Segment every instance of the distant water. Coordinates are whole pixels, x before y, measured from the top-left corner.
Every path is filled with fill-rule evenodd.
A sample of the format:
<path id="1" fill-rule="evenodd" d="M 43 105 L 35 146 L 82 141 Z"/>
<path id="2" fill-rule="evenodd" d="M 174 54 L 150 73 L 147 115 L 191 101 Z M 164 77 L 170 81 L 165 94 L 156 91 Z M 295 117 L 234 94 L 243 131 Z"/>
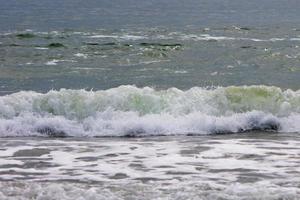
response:
<path id="1" fill-rule="evenodd" d="M 158 0 L 142 1 L 138 0 L 84 1 L 65 0 L 61 1 L 6 1 L 0 0 L 0 136 L 2 144 L 0 148 L 0 186 L 0 199 L 102 199 L 131 199 L 135 196 L 145 195 L 145 199 L 240 199 L 296 199 L 300 194 L 299 146 L 300 118 L 300 4 L 297 0 L 284 1 L 278 0 L 247 1 L 241 0 L 180 1 L 176 0 Z M 144 194 L 135 191 L 146 191 Z"/>
<path id="2" fill-rule="evenodd" d="M 124 85 L 135 85 L 139 87 L 149 86 L 161 89 L 167 89 L 171 87 L 182 89 L 188 89 L 192 87 L 243 85 L 271 85 L 287 89 L 299 90 L 299 63 L 300 27 L 299 2 L 291 0 L 287 3 L 278 0 L 248 1 L 233 0 L 187 1 L 154 0 L 148 1 L 129 0 L 121 1 L 46 1 L 13 1 L 1 1 L 0 14 L 0 64 L 1 72 L 0 77 L 1 93 L 5 94 L 25 90 L 32 90 L 42 92 L 47 92 L 52 89 L 68 88 L 73 89 L 107 89 Z"/>

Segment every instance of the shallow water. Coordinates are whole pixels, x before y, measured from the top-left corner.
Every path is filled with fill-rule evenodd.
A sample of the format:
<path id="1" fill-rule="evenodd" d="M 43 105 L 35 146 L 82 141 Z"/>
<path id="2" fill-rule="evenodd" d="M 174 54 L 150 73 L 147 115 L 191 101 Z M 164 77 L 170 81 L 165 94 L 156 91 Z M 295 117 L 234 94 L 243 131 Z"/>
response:
<path id="1" fill-rule="evenodd" d="M 0 177 L 1 181 L 0 198 L 5 199 L 25 199 L 29 198 L 44 199 L 144 199 L 240 199 L 297 199 L 300 194 L 299 175 L 300 139 L 298 134 L 273 134 L 261 132 L 246 134 L 220 135 L 195 137 L 156 137 L 134 138 L 106 138 L 80 139 L 76 138 L 62 139 L 28 138 L 1 138 Z"/>

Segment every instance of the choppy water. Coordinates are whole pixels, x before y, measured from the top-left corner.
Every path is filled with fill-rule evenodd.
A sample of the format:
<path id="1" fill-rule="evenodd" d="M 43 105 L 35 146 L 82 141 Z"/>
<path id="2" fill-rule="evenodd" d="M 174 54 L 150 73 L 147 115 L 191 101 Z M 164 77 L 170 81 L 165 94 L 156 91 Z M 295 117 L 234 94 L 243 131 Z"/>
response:
<path id="1" fill-rule="evenodd" d="M 40 32 L 36 30 L 2 32 L 0 36 L 1 67 L 1 92 L 4 94 L 16 92 L 22 90 L 30 90 L 46 92 L 52 89 L 68 88 L 77 89 L 108 89 L 122 85 L 151 86 L 156 88 L 165 89 L 172 87 L 187 89 L 196 86 L 204 87 L 212 86 L 249 85 L 272 85 L 284 88 L 299 89 L 299 57 L 300 31 L 294 27 L 274 27 L 268 28 L 262 27 L 223 26 L 215 28 L 211 27 L 187 28 L 172 29 L 167 27 L 159 28 L 131 28 L 116 30 L 105 29 L 97 30 L 73 30 Z"/>
<path id="2" fill-rule="evenodd" d="M 299 142 L 300 122 L 300 24 L 299 2 L 293 0 L 286 2 L 277 0 L 249 1 L 226 0 L 196 1 L 159 0 L 143 1 L 132 0 L 118 1 L 29 1 L 0 1 L 0 181 L 0 199 L 192 199 L 297 199 L 300 194 Z"/>

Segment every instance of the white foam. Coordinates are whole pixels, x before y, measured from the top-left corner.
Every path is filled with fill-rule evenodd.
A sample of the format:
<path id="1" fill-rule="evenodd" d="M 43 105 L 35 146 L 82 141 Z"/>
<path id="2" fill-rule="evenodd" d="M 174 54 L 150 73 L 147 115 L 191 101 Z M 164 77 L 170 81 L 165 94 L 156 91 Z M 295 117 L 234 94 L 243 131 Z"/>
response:
<path id="1" fill-rule="evenodd" d="M 119 36 L 113 35 L 94 35 L 90 36 L 87 37 L 91 38 L 115 38 L 115 39 L 119 38 Z"/>
<path id="2" fill-rule="evenodd" d="M 293 132 L 300 132 L 300 92 L 289 90 L 283 91 L 279 88 L 263 86 L 236 87 L 218 88 L 211 90 L 196 87 L 186 91 L 175 88 L 159 91 L 149 87 L 139 88 L 132 86 L 122 86 L 120 87 L 101 91 L 69 90 L 51 91 L 45 94 L 33 92 L 21 92 L 0 97 L 0 136 L 52 135 L 85 136 L 118 136 L 131 135 L 136 136 L 157 135 L 226 133 L 250 131 L 254 129 Z"/>
<path id="3" fill-rule="evenodd" d="M 129 40 L 137 40 L 146 39 L 146 37 L 145 36 L 131 35 L 126 34 L 122 35 L 106 35 L 98 34 L 100 35 L 96 35 L 88 36 L 88 38 L 110 38 L 114 39 Z"/>
<path id="4" fill-rule="evenodd" d="M 135 112 L 106 111 L 101 113 L 96 113 L 95 116 L 88 117 L 82 120 L 71 120 L 61 116 L 56 116 L 48 115 L 46 116 L 27 113 L 11 119 L 0 119 L 0 130 L 1 136 L 37 136 L 35 135 L 46 136 L 50 135 L 57 136 L 129 136 L 174 135 L 196 134 L 197 135 L 215 133 L 232 133 L 256 129 L 264 130 L 278 125 L 279 131 L 290 132 L 296 132 L 300 131 L 300 126 L 298 125 L 300 121 L 300 115 L 295 115 L 288 117 L 278 118 L 271 115 L 256 111 L 219 117 L 211 116 L 199 113 L 192 113 L 187 115 L 175 117 L 169 114 L 148 114 L 144 116 L 140 116 Z"/>
<path id="5" fill-rule="evenodd" d="M 47 65 L 57 65 L 57 62 L 61 61 L 59 60 L 54 59 L 54 60 L 49 61 L 44 64 Z"/>
<path id="6" fill-rule="evenodd" d="M 35 47 L 35 49 L 42 50 L 48 50 L 50 48 L 40 47 Z"/>
<path id="7" fill-rule="evenodd" d="M 284 38 L 286 37 L 278 38 L 268 38 L 264 39 L 258 38 L 238 37 L 220 36 L 215 36 L 208 34 L 199 34 L 201 35 L 195 34 L 184 34 L 176 33 L 179 35 L 175 35 L 179 38 L 177 39 L 185 40 L 204 41 L 230 41 L 235 40 L 240 41 L 244 41 L 263 42 L 270 42 L 289 41 L 299 41 L 300 39 L 300 38 Z"/>
<path id="8" fill-rule="evenodd" d="M 88 57 L 87 54 L 80 53 L 76 53 L 75 55 L 74 53 L 74 56 L 79 57 L 81 57 L 85 59 Z"/>
<path id="9" fill-rule="evenodd" d="M 185 70 L 184 70 L 177 70 L 173 72 L 176 74 L 185 74 L 189 72 Z"/>
<path id="10" fill-rule="evenodd" d="M 277 134 L 265 135 L 244 136 L 190 137 L 144 138 L 127 138 L 115 139 L 111 138 L 73 139 L 47 140 L 32 138 L 16 138 L 2 139 L 0 163 L 1 180 L 8 180 L 0 182 L 0 198 L 5 199 L 45 199 L 87 199 L 88 195 L 97 194 L 93 199 L 100 199 L 107 189 L 111 192 L 112 200 L 119 196 L 128 199 L 244 199 L 297 199 L 300 193 L 298 158 L 300 141 L 297 135 L 290 134 L 286 136 Z M 125 176 L 119 178 L 114 176 L 121 173 Z M 41 155 L 33 153 L 42 151 Z M 91 193 L 90 188 L 96 191 Z"/>
<path id="11" fill-rule="evenodd" d="M 78 61 L 72 60 L 61 60 L 53 59 L 53 60 L 46 62 L 45 65 L 56 65 L 60 62 L 73 62 L 73 63 Z"/>
<path id="12" fill-rule="evenodd" d="M 203 34 L 199 35 L 193 34 L 181 34 L 180 37 L 180 39 L 185 40 L 197 40 L 201 41 L 202 40 L 207 41 L 214 40 L 218 41 L 227 40 L 234 40 L 237 38 L 222 36 L 212 36 L 208 34 Z"/>

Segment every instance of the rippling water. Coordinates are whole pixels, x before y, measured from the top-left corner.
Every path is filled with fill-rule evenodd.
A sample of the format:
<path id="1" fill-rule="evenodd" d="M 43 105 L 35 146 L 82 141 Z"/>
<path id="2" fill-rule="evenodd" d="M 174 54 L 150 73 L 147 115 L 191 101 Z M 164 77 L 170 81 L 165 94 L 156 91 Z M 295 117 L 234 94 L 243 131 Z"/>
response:
<path id="1" fill-rule="evenodd" d="M 0 199 L 212 199 L 297 199 L 300 195 L 299 140 L 300 124 L 300 51 L 299 2 L 292 0 L 285 2 L 277 0 L 249 1 L 228 0 L 194 1 L 161 0 L 141 1 L 134 0 L 116 1 L 34 1 L 0 1 L 0 185 Z"/>
<path id="2" fill-rule="evenodd" d="M 295 28 L 262 28 L 258 27 L 250 28 L 232 26 L 228 27 L 209 28 L 190 28 L 174 30 L 169 28 L 140 28 L 124 29 L 115 31 L 110 29 L 77 31 L 60 31 L 40 32 L 35 30 L 4 32 L 0 35 L 1 41 L 0 45 L 1 59 L 1 92 L 5 94 L 25 90 L 32 90 L 46 92 L 51 89 L 69 88 L 76 89 L 107 89 L 121 85 L 136 85 L 140 87 L 149 86 L 164 89 L 175 87 L 182 89 L 188 89 L 195 86 L 219 86 L 264 84 L 297 90 L 299 82 L 299 59 L 300 31 Z"/>

